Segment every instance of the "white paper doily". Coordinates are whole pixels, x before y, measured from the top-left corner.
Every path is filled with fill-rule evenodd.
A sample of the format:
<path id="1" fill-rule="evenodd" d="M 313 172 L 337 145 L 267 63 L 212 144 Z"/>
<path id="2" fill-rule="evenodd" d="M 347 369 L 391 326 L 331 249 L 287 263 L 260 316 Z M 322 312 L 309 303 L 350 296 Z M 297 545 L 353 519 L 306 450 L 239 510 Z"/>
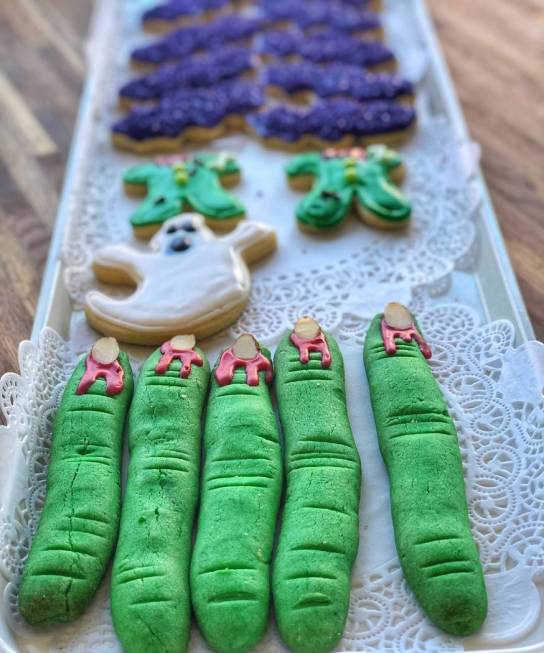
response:
<path id="1" fill-rule="evenodd" d="M 471 271 L 478 254 L 475 220 L 480 200 L 473 177 L 479 153 L 472 142 L 458 143 L 445 118 L 435 117 L 423 75 L 427 61 L 410 11 L 402 0 L 386 0 L 386 27 L 399 56 L 402 73 L 424 84 L 417 98 L 419 126 L 416 137 L 404 148 L 408 174 L 404 189 L 414 203 L 412 224 L 405 233 L 383 234 L 351 219 L 338 234 L 322 237 L 301 233 L 295 224 L 294 209 L 303 196 L 289 189 L 282 170 L 290 155 L 263 149 L 256 141 L 234 136 L 210 145 L 208 151 L 230 150 L 243 167 L 243 182 L 234 191 L 246 205 L 249 219 L 261 219 L 277 228 L 280 246 L 278 252 L 253 270 L 253 292 L 246 310 L 234 326 L 205 344 L 212 361 L 220 347 L 242 330 L 249 330 L 273 349 L 283 331 L 302 313 L 311 313 L 337 337 L 345 356 L 350 417 L 363 460 L 364 492 L 361 513 L 361 545 L 353 579 L 352 600 L 345 636 L 338 650 L 387 653 L 456 651 L 519 646 L 544 641 L 544 625 L 539 624 L 544 576 L 544 401 L 544 346 L 533 342 L 514 349 L 514 329 L 508 321 L 485 324 L 469 305 L 436 299 L 451 284 L 455 270 Z M 389 513 L 387 478 L 378 448 L 362 360 L 362 345 L 369 321 L 390 298 L 410 304 L 434 350 L 432 364 L 459 430 L 473 530 L 486 572 L 490 610 L 483 632 L 467 640 L 452 639 L 433 627 L 419 609 L 405 583 L 396 556 Z M 94 335 L 78 311 L 71 318 L 70 346 L 51 330 L 44 330 L 37 344 L 23 343 L 20 350 L 20 374 L 7 374 L 0 383 L 0 406 L 8 425 L 0 429 L 0 571 L 7 583 L 0 622 L 0 645 L 10 637 L 3 625 L 9 624 L 22 647 L 31 645 L 33 653 L 121 653 L 109 612 L 109 579 L 105 581 L 88 612 L 75 623 L 42 634 L 25 627 L 17 613 L 17 585 L 43 501 L 52 418 L 76 355 L 88 346 Z M 120 180 L 123 170 L 142 159 L 110 149 L 109 127 L 115 118 L 116 87 L 127 78 L 126 62 L 129 49 L 144 38 L 138 31 L 138 15 L 146 0 L 115 0 L 116 20 L 111 22 L 97 96 L 92 98 L 93 124 L 87 127 L 84 163 L 77 168 L 69 199 L 68 227 L 63 252 L 66 286 L 77 307 L 81 306 L 85 292 L 95 284 L 89 265 L 94 251 L 103 244 L 131 238 L 128 216 L 137 203 L 123 196 Z M 259 653 L 285 653 L 272 625 Z M 195 630 L 190 651 L 209 651 Z M 145 352 L 132 346 L 129 350 L 136 369 Z"/>
<path id="2" fill-rule="evenodd" d="M 544 433 L 544 345 L 532 341 L 514 350 L 514 330 L 508 321 L 498 321 L 481 326 L 474 310 L 457 303 L 440 304 L 421 291 L 411 304 L 434 351 L 431 366 L 443 389 L 459 432 L 472 525 L 486 574 L 490 611 L 483 631 L 471 640 L 471 648 L 523 643 L 537 625 L 541 604 L 538 586 L 544 579 L 544 483 L 543 479 Z M 22 625 L 16 609 L 16 587 L 43 499 L 51 419 L 74 360 L 68 346 L 51 330 L 45 329 L 38 344 L 22 343 L 20 359 L 21 375 L 7 375 L 0 386 L 0 405 L 9 424 L 0 432 L 0 447 L 8 440 L 16 440 L 21 463 L 14 468 L 11 486 L 18 489 L 3 499 L 0 517 L 1 570 L 8 581 L 3 614 L 18 632 L 41 643 L 39 650 L 53 653 L 61 650 L 109 653 L 120 651 L 111 627 L 106 581 L 90 610 L 77 623 L 55 630 L 54 637 L 34 634 Z M 365 377 L 358 337 L 343 339 L 344 322 L 323 315 L 323 325 L 331 329 L 340 342 L 345 356 L 350 417 L 363 462 L 364 490 L 361 512 L 361 544 L 353 580 L 352 600 L 345 636 L 337 651 L 399 652 L 406 651 L 463 651 L 463 641 L 445 635 L 431 625 L 417 605 L 402 576 L 395 551 L 390 520 L 387 477 L 379 454 Z M 285 651 L 272 628 L 258 651 Z M 208 651 L 196 632 L 193 638 L 193 651 Z M 359 324 L 363 335 L 370 315 Z"/>

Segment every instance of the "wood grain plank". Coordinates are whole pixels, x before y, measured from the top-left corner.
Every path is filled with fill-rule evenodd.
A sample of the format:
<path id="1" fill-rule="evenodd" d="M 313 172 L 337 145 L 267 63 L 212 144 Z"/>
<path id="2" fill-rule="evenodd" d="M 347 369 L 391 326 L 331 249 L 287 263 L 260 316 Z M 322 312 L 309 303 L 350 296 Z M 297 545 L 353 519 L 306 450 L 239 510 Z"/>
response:
<path id="1" fill-rule="evenodd" d="M 68 23 L 62 19 L 59 20 L 59 12 L 50 6 L 46 9 L 37 0 L 18 0 L 18 3 L 5 3 L 5 10 L 9 18 L 14 18 L 13 24 L 17 27 L 21 36 L 26 39 L 30 39 L 34 46 L 47 43 L 59 51 L 63 58 L 73 69 L 78 75 L 83 76 L 85 71 L 84 63 L 80 47 L 77 47 L 82 39 L 80 34 L 78 39 L 70 38 L 72 32 L 67 27 Z"/>
<path id="2" fill-rule="evenodd" d="M 24 100 L 10 80 L 0 71 L 0 103 L 3 107 L 3 112 L 7 114 L 4 119 L 19 132 L 20 132 L 27 141 L 28 151 L 35 156 L 40 156 L 55 153 L 57 149 L 55 144 L 30 110 Z"/>
<path id="3" fill-rule="evenodd" d="M 20 341 L 29 337 L 60 191 L 82 84 L 84 79 L 83 46 L 92 5 L 92 0 L 20 0 L 19 2 L 0 2 L 0 207 L 0 242 L 3 250 L 0 259 L 0 374 L 17 368 L 17 349 Z"/>
<path id="4" fill-rule="evenodd" d="M 427 0 L 441 41 L 472 137 L 482 145 L 482 167 L 512 262 L 538 338 L 544 340 L 544 270 L 542 264 L 544 245 L 544 78 L 541 71 L 544 60 L 544 2 L 537 0 L 510 2 L 506 0 L 456 0 L 455 5 L 445 0 Z"/>

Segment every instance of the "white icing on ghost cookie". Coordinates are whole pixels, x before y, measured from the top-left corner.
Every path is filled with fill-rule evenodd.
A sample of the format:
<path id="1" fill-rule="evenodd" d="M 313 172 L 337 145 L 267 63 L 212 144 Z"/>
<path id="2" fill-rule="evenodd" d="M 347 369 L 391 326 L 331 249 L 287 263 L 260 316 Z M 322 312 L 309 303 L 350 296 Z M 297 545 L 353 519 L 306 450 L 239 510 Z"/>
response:
<path id="1" fill-rule="evenodd" d="M 229 325 L 240 315 L 248 300 L 250 288 L 250 276 L 248 265 L 259 260 L 276 248 L 276 233 L 269 227 L 261 223 L 244 221 L 226 236 L 218 237 L 205 226 L 204 218 L 198 214 L 186 213 L 166 221 L 150 241 L 148 253 L 129 244 L 118 244 L 98 250 L 93 262 L 93 269 L 98 279 L 108 283 L 134 283 L 136 290 L 126 298 L 116 299 L 98 291 L 89 292 L 86 298 L 85 311 L 89 323 L 100 332 L 126 342 L 138 344 L 158 344 L 178 333 L 194 333 L 197 338 L 202 338 L 217 332 Z"/>

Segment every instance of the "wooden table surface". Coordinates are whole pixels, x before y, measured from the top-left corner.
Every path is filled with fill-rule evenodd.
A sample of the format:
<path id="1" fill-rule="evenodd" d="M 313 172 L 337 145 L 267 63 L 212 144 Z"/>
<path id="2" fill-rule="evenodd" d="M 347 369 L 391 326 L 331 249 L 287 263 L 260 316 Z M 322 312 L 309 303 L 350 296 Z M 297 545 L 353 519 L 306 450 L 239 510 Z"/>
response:
<path id="1" fill-rule="evenodd" d="M 93 1 L 89 0 L 21 0 L 0 3 L 0 245 L 0 373 L 17 368 L 18 341 L 29 337 L 54 220 L 82 84 L 85 74 L 83 48 Z M 512 260 L 538 338 L 544 339 L 544 103 L 543 49 L 544 43 L 544 0 L 455 0 L 428 0 L 472 135 L 483 147 L 483 168 Z"/>

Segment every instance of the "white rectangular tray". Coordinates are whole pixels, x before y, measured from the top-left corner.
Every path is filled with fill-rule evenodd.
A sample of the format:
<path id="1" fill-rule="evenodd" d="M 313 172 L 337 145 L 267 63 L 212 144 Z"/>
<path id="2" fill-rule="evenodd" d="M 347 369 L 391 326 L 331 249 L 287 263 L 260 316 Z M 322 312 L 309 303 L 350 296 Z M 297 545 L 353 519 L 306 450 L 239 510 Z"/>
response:
<path id="1" fill-rule="evenodd" d="M 361 546 L 353 580 L 352 606 L 341 651 L 427 651 L 544 651 L 544 625 L 541 600 L 544 572 L 542 529 L 544 514 L 542 458 L 544 347 L 530 340 L 534 337 L 477 163 L 477 147 L 471 142 L 427 13 L 422 0 L 388 0 L 385 11 L 386 25 L 404 69 L 422 72 L 418 93 L 420 124 L 414 141 L 402 148 L 408 163 L 407 191 L 414 201 L 414 222 L 408 235 L 380 234 L 352 220 L 340 234 L 329 239 L 300 233 L 294 223 L 294 207 L 303 195 L 289 190 L 281 171 L 290 155 L 266 150 L 243 135 L 230 137 L 203 149 L 232 151 L 241 161 L 245 180 L 235 191 L 248 207 L 248 217 L 273 224 L 279 233 L 279 253 L 253 270 L 254 290 L 247 311 L 233 328 L 203 344 L 212 362 L 223 345 L 242 329 L 251 329 L 271 348 L 298 314 L 313 312 L 339 339 L 346 363 L 350 417 L 363 460 L 364 488 L 361 517 Z M 128 73 L 126 62 L 131 45 L 144 39 L 136 21 L 145 0 L 102 0 L 98 3 L 88 48 L 89 71 L 31 339 L 21 347 L 21 374 L 2 378 L 0 400 L 9 424 L 0 433 L 0 587 L 6 587 L 0 626 L 0 651 L 119 653 L 109 616 L 106 580 L 88 614 L 77 623 L 46 634 L 25 630 L 12 609 L 20 564 L 39 513 L 51 417 L 75 355 L 85 350 L 94 336 L 82 317 L 80 302 L 84 290 L 93 283 L 88 264 L 91 252 L 102 242 L 131 236 L 127 217 L 135 202 L 122 196 L 119 173 L 138 158 L 111 150 L 108 129 L 115 114 L 115 90 Z M 377 445 L 362 362 L 362 343 L 367 322 L 390 298 L 405 301 L 417 311 L 435 353 L 433 370 L 442 386 L 459 431 L 474 529 L 484 562 L 490 598 L 490 616 L 482 633 L 464 640 L 450 638 L 432 627 L 421 613 L 403 582 L 393 542 L 389 513 L 387 480 Z M 272 627 L 259 651 L 284 651 Z M 141 347 L 128 347 L 136 367 L 147 351 Z M 190 652 L 208 650 L 195 631 Z"/>

